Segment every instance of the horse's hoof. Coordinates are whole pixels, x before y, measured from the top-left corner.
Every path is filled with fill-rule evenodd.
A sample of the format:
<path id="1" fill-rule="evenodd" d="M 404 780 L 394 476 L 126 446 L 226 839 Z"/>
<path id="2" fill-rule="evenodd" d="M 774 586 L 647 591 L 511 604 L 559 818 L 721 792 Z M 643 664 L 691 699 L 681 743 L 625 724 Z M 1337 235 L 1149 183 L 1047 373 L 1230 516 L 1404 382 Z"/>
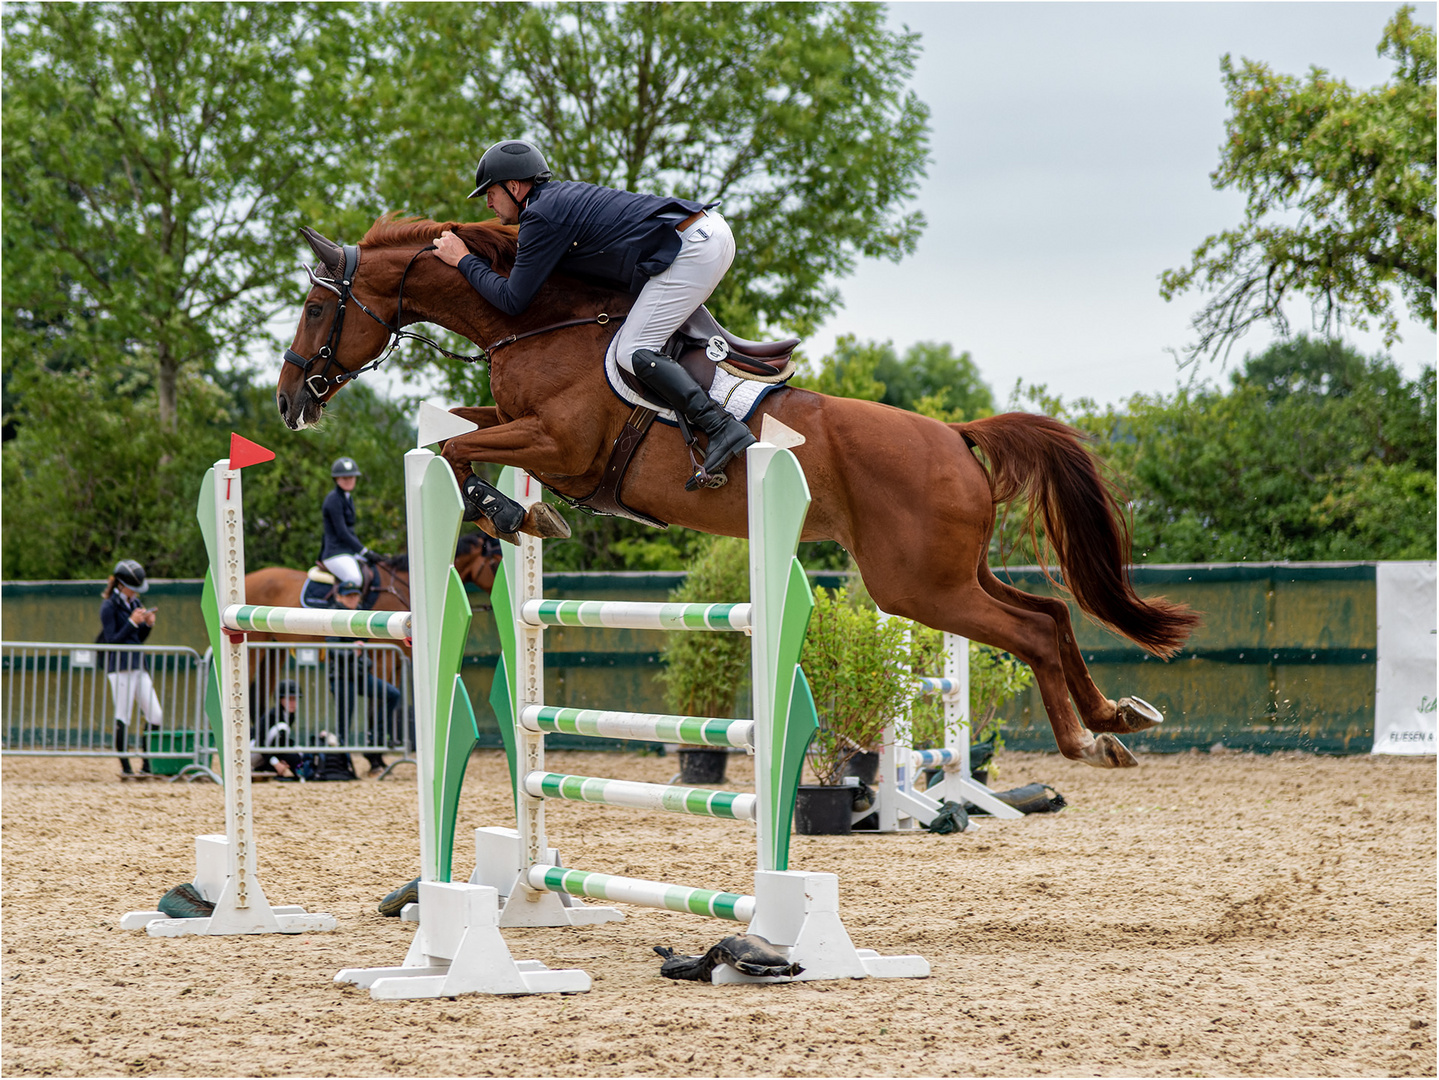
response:
<path id="1" fill-rule="evenodd" d="M 568 539 L 572 534 L 567 522 L 554 507 L 542 502 L 537 502 L 530 507 L 525 524 L 522 529 L 525 533 L 542 538 Z"/>
<path id="2" fill-rule="evenodd" d="M 1116 719 L 1119 725 L 1118 730 L 1127 733 L 1139 732 L 1162 723 L 1164 718 L 1158 710 L 1145 700 L 1135 697 L 1125 697 L 1116 702 Z"/>
<path id="3" fill-rule="evenodd" d="M 1129 768 L 1138 766 L 1138 760 L 1118 738 L 1111 734 L 1105 733 L 1096 736 L 1094 742 L 1084 751 L 1083 760 L 1091 766 L 1103 768 Z"/>

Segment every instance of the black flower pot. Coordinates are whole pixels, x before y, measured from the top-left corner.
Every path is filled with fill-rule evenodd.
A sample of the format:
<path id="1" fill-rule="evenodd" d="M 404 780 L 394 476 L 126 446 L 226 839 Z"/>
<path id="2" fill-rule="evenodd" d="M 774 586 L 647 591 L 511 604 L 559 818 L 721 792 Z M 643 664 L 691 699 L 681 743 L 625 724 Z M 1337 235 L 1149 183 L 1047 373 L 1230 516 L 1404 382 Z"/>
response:
<path id="1" fill-rule="evenodd" d="M 862 784 L 874 784 L 878 772 L 880 756 L 878 752 L 854 751 L 849 757 L 844 770 L 844 776 L 856 776 Z"/>
<path id="2" fill-rule="evenodd" d="M 698 748 L 696 749 L 681 749 L 678 754 L 680 763 L 679 781 L 686 783 L 707 784 L 716 784 L 724 782 L 728 753 L 725 749 Z"/>
<path id="3" fill-rule="evenodd" d="M 802 835 L 848 835 L 851 831 L 855 787 L 832 785 L 802 785 L 798 788 L 794 816 L 795 832 Z"/>

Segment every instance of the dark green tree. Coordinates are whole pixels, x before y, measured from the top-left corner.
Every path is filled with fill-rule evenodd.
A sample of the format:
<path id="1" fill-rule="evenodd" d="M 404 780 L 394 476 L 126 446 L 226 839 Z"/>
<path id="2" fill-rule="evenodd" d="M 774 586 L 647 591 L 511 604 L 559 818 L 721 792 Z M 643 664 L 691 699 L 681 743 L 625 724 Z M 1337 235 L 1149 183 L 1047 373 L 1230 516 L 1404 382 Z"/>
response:
<path id="1" fill-rule="evenodd" d="M 489 143 L 507 137 L 530 137 L 543 147 L 557 177 L 720 202 L 738 238 L 737 262 L 710 305 L 722 321 L 741 334 L 781 328 L 808 334 L 840 301 L 836 285 L 861 257 L 897 260 L 912 251 L 925 221 L 911 206 L 928 154 L 928 108 L 905 88 L 919 51 L 918 34 L 888 31 L 884 6 L 858 3 L 613 3 L 388 5 L 379 16 L 396 54 L 372 88 L 387 140 L 378 160 L 377 189 L 389 208 L 449 220 L 488 215 L 483 206 L 466 201 L 479 155 Z"/>
<path id="2" fill-rule="evenodd" d="M 1066 417 L 1095 434 L 1098 448 L 1131 498 L 1135 560 L 1141 562 L 1432 559 L 1435 549 L 1435 387 L 1433 367 L 1408 381 L 1386 356 L 1367 358 L 1337 343 L 1300 338 L 1248 359 L 1227 390 L 1209 387 L 1180 391 L 1172 396 L 1135 396 L 1123 409 L 1097 410 Z"/>
<path id="3" fill-rule="evenodd" d="M 316 207 L 343 203 L 357 197 L 346 151 L 355 130 L 344 100 L 351 72 L 364 67 L 363 9 L 343 4 L 309 7 L 263 4 L 11 4 L 4 11 L 3 129 L 4 325 L 7 367 L 81 364 L 99 374 L 123 366 L 132 392 L 151 391 L 151 422 L 175 431 L 188 379 L 265 337 L 265 321 L 276 311 L 277 287 L 296 257 L 296 226 Z"/>
<path id="4" fill-rule="evenodd" d="M 994 414 L 993 394 L 967 351 L 956 355 L 949 343 L 920 342 L 910 346 L 901 357 L 890 342 L 861 342 L 850 334 L 838 338 L 834 351 L 819 361 L 813 372 L 797 380 L 797 384 L 831 395 L 873 400 L 947 421 L 960 421 Z"/>
<path id="5" fill-rule="evenodd" d="M 1191 265 L 1163 273 L 1161 294 L 1167 301 L 1193 288 L 1214 294 L 1193 321 L 1198 340 L 1189 348 L 1192 356 L 1228 354 L 1235 341 L 1256 323 L 1269 323 L 1287 337 L 1286 301 L 1301 294 L 1310 298 L 1316 327 L 1328 334 L 1344 321 L 1365 329 L 1373 319 L 1390 345 L 1400 337 L 1394 292 L 1402 294 L 1414 319 L 1435 328 L 1436 250 L 1435 209 L 1436 155 L 1435 32 L 1413 19 L 1413 7 L 1405 6 L 1387 23 L 1378 52 L 1394 61 L 1393 80 L 1370 90 L 1356 90 L 1315 66 L 1306 80 L 1275 73 L 1259 61 L 1221 61 L 1230 116 L 1220 166 L 1211 176 L 1215 188 L 1242 191 L 1247 197 L 1245 219 L 1237 228 L 1209 237 L 1194 251 Z"/>

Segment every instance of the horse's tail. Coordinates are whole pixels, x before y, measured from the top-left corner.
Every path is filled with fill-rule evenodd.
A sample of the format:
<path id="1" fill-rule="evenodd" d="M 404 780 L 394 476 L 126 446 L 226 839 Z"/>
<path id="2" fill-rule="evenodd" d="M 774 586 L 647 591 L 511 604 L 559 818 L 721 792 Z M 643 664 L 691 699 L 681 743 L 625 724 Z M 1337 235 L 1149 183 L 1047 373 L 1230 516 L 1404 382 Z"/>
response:
<path id="1" fill-rule="evenodd" d="M 1082 610 L 1161 658 L 1174 655 L 1199 623 L 1199 616 L 1187 607 L 1159 597 L 1144 599 L 1135 594 L 1129 574 L 1131 539 L 1121 499 L 1100 472 L 1098 461 L 1085 446 L 1080 432 L 1051 418 L 1027 413 L 1009 413 L 965 423 L 950 424 L 971 446 L 982 450 L 988 460 L 988 474 L 995 504 L 1025 496 L 1029 505 L 1026 526 L 1032 531 L 1039 519 L 1062 571 L 1064 583 Z"/>

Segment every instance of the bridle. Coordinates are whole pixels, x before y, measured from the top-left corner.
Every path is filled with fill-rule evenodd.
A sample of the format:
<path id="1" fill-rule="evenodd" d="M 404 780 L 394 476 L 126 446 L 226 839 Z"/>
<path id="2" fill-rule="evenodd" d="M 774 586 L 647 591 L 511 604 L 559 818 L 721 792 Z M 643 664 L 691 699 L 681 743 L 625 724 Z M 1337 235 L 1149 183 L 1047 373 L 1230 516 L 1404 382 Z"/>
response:
<path id="1" fill-rule="evenodd" d="M 325 344 L 308 359 L 288 347 L 283 354 L 283 361 L 301 368 L 303 385 L 323 408 L 326 403 L 321 400 L 331 386 L 340 386 L 364 373 L 378 368 L 405 338 L 421 342 L 447 358 L 469 363 L 490 363 L 492 352 L 521 340 L 561 329 L 584 325 L 605 325 L 623 320 L 626 316 L 603 313 L 593 316 L 568 320 L 502 338 L 473 355 L 456 354 L 427 336 L 399 327 L 406 278 L 419 255 L 436 250 L 432 244 L 417 250 L 406 265 L 399 282 L 395 326 L 383 319 L 353 294 L 352 286 L 360 262 L 360 248 L 354 245 L 342 245 L 344 264 L 339 281 L 318 275 L 310 265 L 303 266 L 313 285 L 328 290 L 338 297 L 338 308 Z M 336 349 L 342 333 L 347 306 L 352 300 L 361 310 L 386 329 L 390 336 L 380 356 L 353 371 L 340 370 L 338 374 L 330 375 L 331 368 L 338 365 Z M 318 359 L 325 364 L 317 374 L 306 374 Z"/>

